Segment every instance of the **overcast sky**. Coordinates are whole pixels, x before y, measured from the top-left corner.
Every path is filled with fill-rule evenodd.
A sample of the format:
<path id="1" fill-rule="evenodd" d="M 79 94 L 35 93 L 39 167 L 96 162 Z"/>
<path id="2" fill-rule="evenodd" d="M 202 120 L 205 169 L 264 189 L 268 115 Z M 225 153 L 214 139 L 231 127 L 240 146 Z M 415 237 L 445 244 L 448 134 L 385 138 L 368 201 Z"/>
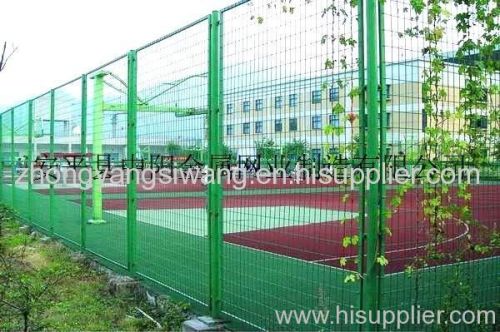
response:
<path id="1" fill-rule="evenodd" d="M 42 93 L 124 53 L 129 50 L 140 46 L 210 13 L 214 9 L 220 9 L 237 1 L 235 0 L 82 0 L 77 1 L 59 0 L 2 0 L 2 7 L 0 15 L 0 40 L 15 44 L 19 49 L 9 62 L 7 67 L 0 75 L 0 111 Z"/>

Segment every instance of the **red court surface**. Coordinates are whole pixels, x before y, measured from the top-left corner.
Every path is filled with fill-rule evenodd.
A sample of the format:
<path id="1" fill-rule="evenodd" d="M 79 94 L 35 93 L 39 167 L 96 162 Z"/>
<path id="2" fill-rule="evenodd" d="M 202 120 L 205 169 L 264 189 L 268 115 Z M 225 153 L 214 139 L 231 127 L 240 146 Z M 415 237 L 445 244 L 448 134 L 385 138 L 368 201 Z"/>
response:
<path id="1" fill-rule="evenodd" d="M 340 258 L 349 257 L 351 262 L 345 268 L 353 268 L 353 262 L 357 252 L 357 246 L 344 247 L 342 241 L 344 237 L 358 234 L 357 221 L 353 219 L 343 222 L 333 221 L 225 234 L 223 239 L 227 242 L 319 264 L 338 266 Z M 387 221 L 392 235 L 386 237 L 385 246 L 385 257 L 389 260 L 389 264 L 385 269 L 388 273 L 401 271 L 417 257 L 423 255 L 433 236 L 429 222 L 424 218 L 422 205 L 423 197 L 423 189 L 413 189 L 405 195 L 403 202 Z M 453 217 L 442 227 L 444 240 L 437 245 L 440 253 L 456 253 L 462 250 L 468 251 L 463 255 L 464 260 L 485 257 L 466 249 L 470 247 L 468 238 L 475 240 L 485 240 L 487 235 L 498 229 L 498 223 L 500 219 L 500 185 L 479 185 L 471 188 L 472 196 L 470 205 L 474 219 L 478 221 L 477 225 L 465 225 Z M 321 209 L 358 212 L 358 192 L 336 191 L 332 188 L 332 192 L 308 193 L 306 189 L 299 193 L 286 193 L 252 194 L 250 190 L 240 193 L 236 191 L 224 197 L 224 207 L 229 208 L 235 207 L 300 206 Z M 184 209 L 202 208 L 206 206 L 206 198 L 200 197 L 138 198 L 138 208 L 143 210 Z M 175 185 L 160 188 L 166 192 L 202 192 L 204 188 L 200 183 L 190 186 L 182 185 L 182 190 Z M 126 199 L 104 199 L 104 210 L 126 210 Z M 257 189 L 281 189 L 298 188 L 295 183 L 284 185 L 260 185 Z M 449 261 L 448 257 L 441 257 L 430 264 L 441 264 Z M 454 188 L 449 193 L 450 202 L 457 202 Z M 393 191 L 388 190 L 388 203 Z M 110 193 L 119 188 L 108 188 Z M 162 191 L 155 187 L 154 192 Z M 493 252 L 488 255 L 494 255 L 500 252 Z"/>

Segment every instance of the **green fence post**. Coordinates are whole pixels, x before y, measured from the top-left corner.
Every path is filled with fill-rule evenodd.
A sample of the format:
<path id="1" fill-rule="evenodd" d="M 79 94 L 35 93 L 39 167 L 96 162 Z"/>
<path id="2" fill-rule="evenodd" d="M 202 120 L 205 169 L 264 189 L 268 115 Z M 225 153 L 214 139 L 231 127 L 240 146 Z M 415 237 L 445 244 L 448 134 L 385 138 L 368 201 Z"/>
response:
<path id="1" fill-rule="evenodd" d="M 364 0 L 360 0 L 358 3 L 358 75 L 359 93 L 358 100 L 359 104 L 358 119 L 359 138 L 358 157 L 362 160 L 366 153 L 365 144 L 365 132 L 366 128 L 365 117 L 365 96 L 366 88 L 365 83 L 364 30 L 364 21 L 363 17 L 364 13 Z M 358 218 L 358 234 L 359 238 L 358 249 L 358 274 L 363 275 L 365 271 L 364 260 L 363 256 L 365 247 L 365 230 L 366 196 L 365 183 L 364 182 L 360 184 L 359 191 L 359 196 L 358 207 L 359 211 Z M 359 309 L 363 308 L 363 288 L 364 280 L 360 278 L 359 287 Z M 354 142 L 354 138 L 352 136 L 350 140 Z"/>
<path id="2" fill-rule="evenodd" d="M 127 186 L 127 258 L 129 271 L 135 272 L 136 268 L 136 247 L 137 235 L 136 222 L 137 210 L 136 183 L 135 160 L 137 144 L 137 128 L 136 124 L 137 120 L 137 53 L 134 49 L 128 52 L 128 78 L 127 101 L 127 153 L 128 155 L 127 162 L 130 173 Z"/>
<path id="3" fill-rule="evenodd" d="M 87 161 L 86 157 L 87 149 L 87 144 L 86 140 L 87 136 L 87 75 L 83 74 L 81 80 L 81 131 L 80 152 L 82 156 L 82 169 L 87 167 Z M 88 178 L 82 179 L 80 196 L 81 204 L 81 228 L 80 241 L 82 250 L 85 250 L 86 246 L 86 235 L 87 213 L 87 194 L 83 184 L 88 181 Z M 84 171 L 82 174 L 86 174 Z"/>
<path id="4" fill-rule="evenodd" d="M 379 156 L 379 106 L 378 99 L 379 95 L 378 86 L 378 58 L 377 27 L 377 5 L 378 0 L 367 0 L 367 5 L 365 8 L 365 14 L 367 25 L 371 29 L 367 29 L 367 107 L 368 112 L 367 147 L 367 160 L 376 161 Z M 379 201 L 379 184 L 375 183 L 371 180 L 367 194 L 367 210 L 366 265 L 365 281 L 363 286 L 364 298 L 364 310 L 374 313 L 377 309 L 378 305 L 377 297 L 378 269 L 377 259 L 378 245 L 379 217 L 380 210 Z M 372 324 L 366 324 L 366 328 L 370 330 L 376 329 L 376 326 L 369 326 Z M 378 166 L 379 160 L 374 163 Z"/>
<path id="5" fill-rule="evenodd" d="M 15 138 L 14 131 L 15 133 L 14 126 L 15 120 L 14 113 L 15 109 L 12 109 L 11 112 L 11 152 L 10 150 L 11 156 L 11 187 L 12 193 L 11 191 L 12 203 L 12 208 L 15 209 L 15 187 L 16 169 L 15 164 L 16 166 L 15 151 Z"/>
<path id="6" fill-rule="evenodd" d="M 386 147 L 386 128 L 387 130 L 386 105 L 387 92 L 386 85 L 385 58 L 384 18 L 384 0 L 379 0 L 378 3 L 379 7 L 378 14 L 379 52 L 379 64 L 380 86 L 380 117 L 379 121 L 380 127 L 380 168 L 381 176 L 385 171 Z M 384 182 L 381 182 L 379 188 L 380 203 L 379 228 L 379 237 L 378 239 L 380 248 L 379 251 L 380 256 L 385 254 L 385 239 L 386 233 L 385 229 L 386 221 L 385 223 L 386 216 L 385 212 L 386 206 L 386 187 Z M 380 304 L 382 293 L 382 278 L 384 271 L 383 266 L 378 266 L 378 303 Z"/>
<path id="7" fill-rule="evenodd" d="M 50 162 L 50 168 L 54 167 L 54 156 L 55 128 L 54 123 L 55 125 L 55 91 L 53 88 L 50 92 L 50 144 L 49 148 Z M 54 226 L 55 204 L 55 193 L 54 184 L 51 183 L 49 186 L 49 228 L 50 234 L 54 234 Z"/>
<path id="8" fill-rule="evenodd" d="M 222 92 L 222 65 L 221 50 L 222 26 L 221 16 L 219 11 L 213 11 L 209 18 L 209 73 L 208 90 L 209 94 L 208 129 L 208 154 L 209 166 L 214 172 L 217 168 L 216 159 L 213 157 L 222 154 L 222 119 L 221 104 L 222 100 L 221 96 Z M 212 182 L 208 186 L 208 225 L 209 247 L 209 311 L 211 316 L 215 318 L 220 316 L 222 304 L 222 264 L 223 224 L 222 187 L 215 176 Z"/>
<path id="9" fill-rule="evenodd" d="M 28 150 L 27 154 L 28 180 L 28 213 L 27 211 L 28 216 L 28 220 L 31 224 L 32 220 L 32 214 L 31 210 L 32 206 L 32 170 L 33 148 L 33 102 L 34 101 L 30 100 L 28 106 Z"/>

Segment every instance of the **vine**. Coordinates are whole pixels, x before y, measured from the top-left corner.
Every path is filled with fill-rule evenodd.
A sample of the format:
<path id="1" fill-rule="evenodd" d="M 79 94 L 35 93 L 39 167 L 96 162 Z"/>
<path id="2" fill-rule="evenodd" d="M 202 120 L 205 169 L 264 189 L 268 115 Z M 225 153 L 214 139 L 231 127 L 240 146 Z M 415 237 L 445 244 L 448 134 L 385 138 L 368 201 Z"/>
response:
<path id="1" fill-rule="evenodd" d="M 415 22 L 424 14 L 426 25 L 423 29 L 416 26 L 406 30 L 405 35 L 409 37 L 423 37 L 426 44 L 422 51 L 424 56 L 428 58 L 429 67 L 424 70 L 422 88 L 424 111 L 432 123 L 424 131 L 424 143 L 421 147 L 421 155 L 427 160 L 433 160 L 441 172 L 446 166 L 447 157 L 460 154 L 467 164 L 484 169 L 495 155 L 489 150 L 498 140 L 499 105 L 494 103 L 498 92 L 498 82 L 493 82 L 489 79 L 499 70 L 499 64 L 493 60 L 494 51 L 499 49 L 498 8 L 489 0 L 411 0 L 410 3 L 417 16 Z M 418 284 L 420 269 L 438 262 L 460 262 L 468 255 L 487 255 L 498 247 L 498 232 L 494 229 L 489 229 L 474 219 L 472 208 L 472 188 L 469 184 L 461 183 L 455 187 L 441 181 L 422 181 L 424 198 L 422 205 L 424 219 L 428 224 L 431 237 L 431 242 L 425 246 L 425 253 L 416 257 L 405 269 L 408 276 L 415 277 Z M 442 76 L 447 74 L 447 67 L 439 46 L 446 38 L 446 25 L 455 23 L 457 31 L 462 34 L 455 56 L 458 63 L 458 73 L 465 82 L 460 88 L 458 105 L 454 110 L 443 108 L 447 103 L 450 90 L 443 87 Z M 456 265 L 447 280 L 443 280 L 444 296 L 439 306 L 447 311 L 454 310 L 465 304 L 469 310 L 475 307 L 471 281 L 464 274 L 460 265 Z M 440 245 L 447 240 L 447 223 L 454 223 L 459 227 L 465 227 L 469 231 L 463 244 L 452 252 L 440 249 Z M 451 121 L 458 121 L 460 128 L 457 132 L 462 138 L 457 138 L 447 125 Z M 425 179 L 436 180 L 436 176 L 427 173 Z M 446 8 L 454 8 L 457 12 L 453 16 Z M 486 117 L 486 129 L 480 122 Z M 474 35 L 473 30 L 482 32 Z"/>

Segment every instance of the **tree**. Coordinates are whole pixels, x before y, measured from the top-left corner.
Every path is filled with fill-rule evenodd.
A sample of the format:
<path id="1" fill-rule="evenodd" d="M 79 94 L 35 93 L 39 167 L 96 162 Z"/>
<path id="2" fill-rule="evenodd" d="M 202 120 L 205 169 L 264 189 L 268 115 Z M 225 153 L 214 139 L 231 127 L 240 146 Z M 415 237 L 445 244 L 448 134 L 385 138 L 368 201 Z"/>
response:
<path id="1" fill-rule="evenodd" d="M 256 152 L 263 162 L 269 162 L 274 160 L 275 156 L 279 155 L 280 151 L 279 147 L 276 146 L 274 141 L 271 139 L 263 139 L 255 142 L 256 148 Z"/>
<path id="2" fill-rule="evenodd" d="M 182 146 L 175 142 L 168 142 L 166 146 L 166 151 L 168 155 L 173 156 L 179 156 L 181 153 L 183 149 L 182 150 Z"/>
<path id="3" fill-rule="evenodd" d="M 16 48 L 13 44 L 10 51 L 7 51 L 7 42 L 4 42 L 0 59 L 0 72 L 4 70 L 6 66 L 8 61 L 13 54 L 17 51 L 17 46 Z"/>
<path id="4" fill-rule="evenodd" d="M 294 139 L 293 141 L 285 144 L 282 148 L 282 154 L 289 160 L 293 162 L 297 160 L 307 152 L 307 143 L 304 141 L 296 140 Z"/>
<path id="5" fill-rule="evenodd" d="M 0 228 L 5 229 L 0 239 L 0 322 L 3 329 L 6 325 L 8 330 L 29 331 L 43 328 L 39 322 L 39 318 L 45 313 L 47 302 L 54 301 L 57 297 L 55 286 L 61 283 L 70 273 L 65 266 L 36 266 L 35 261 L 30 257 L 36 247 L 30 246 L 31 238 L 26 235 L 18 234 L 6 236 L 10 228 L 16 227 L 14 211 L 0 204 Z M 17 245 L 12 245 L 14 236 L 21 243 Z"/>

